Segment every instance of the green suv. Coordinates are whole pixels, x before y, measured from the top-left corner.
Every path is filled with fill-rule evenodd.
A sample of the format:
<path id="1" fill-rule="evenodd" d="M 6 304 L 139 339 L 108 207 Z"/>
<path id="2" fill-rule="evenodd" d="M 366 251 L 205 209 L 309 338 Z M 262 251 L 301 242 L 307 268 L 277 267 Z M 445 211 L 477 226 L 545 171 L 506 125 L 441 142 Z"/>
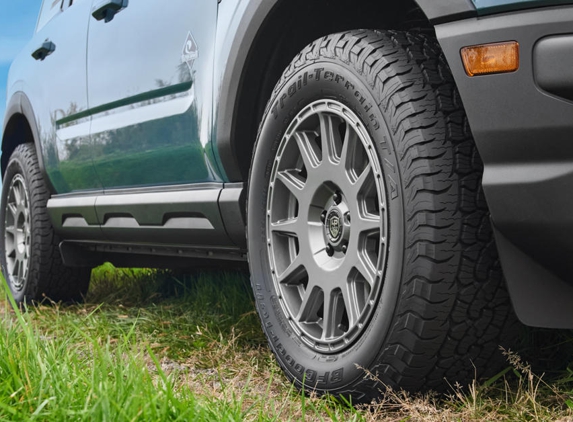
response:
<path id="1" fill-rule="evenodd" d="M 8 80 L 8 100 L 2 139 L 2 188 L 0 260 L 2 271 L 17 303 L 80 300 L 87 290 L 91 268 L 109 260 L 116 266 L 184 268 L 217 260 L 249 263 L 256 305 L 271 348 L 288 378 L 301 388 L 369 402 L 386 386 L 411 390 L 438 389 L 496 372 L 500 359 L 499 345 L 511 345 L 518 323 L 555 328 L 573 328 L 573 196 L 567 195 L 573 180 L 573 1 L 545 0 L 314 0 L 44 0 L 34 37 L 13 63 Z"/>

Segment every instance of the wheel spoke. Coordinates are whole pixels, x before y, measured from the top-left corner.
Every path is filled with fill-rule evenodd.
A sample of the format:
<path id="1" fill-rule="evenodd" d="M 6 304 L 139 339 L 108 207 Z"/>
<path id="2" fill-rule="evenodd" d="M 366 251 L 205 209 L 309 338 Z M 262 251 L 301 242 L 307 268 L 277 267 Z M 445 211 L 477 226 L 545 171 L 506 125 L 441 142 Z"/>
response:
<path id="1" fill-rule="evenodd" d="M 322 340 L 326 340 L 331 338 L 334 336 L 336 325 L 336 314 L 335 312 L 336 308 L 335 297 L 333 294 L 332 290 L 324 291 L 323 317 L 322 322 L 323 333 L 322 334 Z"/>
<path id="2" fill-rule="evenodd" d="M 11 242 L 6 242 L 6 256 L 9 258 L 14 258 L 16 255 L 16 246 L 14 241 L 9 241 Z"/>
<path id="3" fill-rule="evenodd" d="M 354 184 L 355 190 L 356 192 L 361 193 L 363 192 L 368 184 L 369 183 L 373 182 L 373 176 L 372 167 L 370 163 L 368 163 L 364 170 L 360 175 Z"/>
<path id="4" fill-rule="evenodd" d="M 16 244 L 25 245 L 26 238 L 25 236 L 24 229 L 22 228 L 18 228 L 16 229 L 15 242 Z"/>
<path id="5" fill-rule="evenodd" d="M 318 313 L 323 302 L 322 297 L 321 290 L 316 287 L 314 288 L 307 288 L 302 300 L 300 308 L 295 318 L 298 321 L 302 323 L 316 323 L 318 320 Z"/>
<path id="6" fill-rule="evenodd" d="M 15 237 L 17 233 L 17 230 L 15 226 L 13 225 L 9 226 L 8 225 L 5 229 L 5 232 L 8 234 L 10 234 Z"/>
<path id="7" fill-rule="evenodd" d="M 21 276 L 23 280 L 27 279 L 28 273 L 28 267 L 27 263 L 28 261 L 28 257 L 26 256 L 24 261 L 23 262 L 23 267 L 22 276 Z"/>
<path id="8" fill-rule="evenodd" d="M 17 278 L 19 274 L 20 265 L 20 261 L 17 257 L 14 261 L 14 266 L 12 272 L 12 276 L 15 278 Z"/>
<path id="9" fill-rule="evenodd" d="M 20 284 L 23 279 L 24 275 L 25 262 L 24 260 L 20 260 L 19 263 L 18 280 Z"/>
<path id="10" fill-rule="evenodd" d="M 352 228 L 356 230 L 360 233 L 372 234 L 373 233 L 380 232 L 381 228 L 381 217 L 376 215 L 368 214 L 364 216 L 359 216 L 358 220 Z"/>
<path id="11" fill-rule="evenodd" d="M 376 281 L 377 275 L 377 270 L 371 265 L 373 264 L 375 265 L 377 263 L 371 263 L 369 258 L 366 257 L 364 253 L 360 253 L 355 264 L 355 268 L 362 276 L 367 283 L 372 287 L 373 287 Z"/>
<path id="12" fill-rule="evenodd" d="M 295 175 L 293 171 L 288 170 L 284 170 L 277 173 L 277 177 L 284 185 L 298 200 L 306 184 Z"/>
<path id="13" fill-rule="evenodd" d="M 351 327 L 357 323 L 360 316 L 360 312 L 357 294 L 356 289 L 356 282 L 348 282 L 343 290 L 343 294 L 344 302 L 349 322 L 349 327 Z"/>
<path id="14" fill-rule="evenodd" d="M 338 151 L 340 151 L 342 146 L 341 136 L 338 130 L 338 126 L 340 123 L 340 119 L 330 114 L 324 113 L 319 113 L 322 151 L 323 164 L 327 158 L 331 163 L 337 163 L 341 160 L 338 156 Z"/>
<path id="15" fill-rule="evenodd" d="M 340 156 L 340 160 L 341 162 L 347 170 L 351 168 L 352 164 L 351 165 L 352 160 L 357 144 L 357 135 L 355 131 L 346 123 L 346 131 L 344 140 Z"/>
<path id="16" fill-rule="evenodd" d="M 19 184 L 14 184 L 12 188 L 13 193 L 14 197 L 14 202 L 17 207 L 21 205 L 22 203 L 22 195 L 21 193 Z"/>
<path id="17" fill-rule="evenodd" d="M 298 218 L 288 218 L 290 219 L 282 220 L 277 222 L 271 223 L 271 231 L 277 233 L 289 236 L 298 237 L 300 232 L 305 228 L 301 227 L 301 223 L 299 223 Z"/>
<path id="18" fill-rule="evenodd" d="M 17 213 L 17 208 L 15 204 L 13 203 L 9 203 L 7 206 L 7 208 L 10 213 L 14 219 L 15 221 Z"/>
<path id="19" fill-rule="evenodd" d="M 305 269 L 303 263 L 300 253 L 288 266 L 281 274 L 277 276 L 279 283 L 284 284 L 294 284 L 298 282 L 302 277 L 305 273 Z"/>
<path id="20" fill-rule="evenodd" d="M 294 135 L 302 157 L 304 163 L 308 171 L 319 166 L 320 164 L 318 146 L 314 140 L 317 136 L 317 132 L 296 132 Z"/>

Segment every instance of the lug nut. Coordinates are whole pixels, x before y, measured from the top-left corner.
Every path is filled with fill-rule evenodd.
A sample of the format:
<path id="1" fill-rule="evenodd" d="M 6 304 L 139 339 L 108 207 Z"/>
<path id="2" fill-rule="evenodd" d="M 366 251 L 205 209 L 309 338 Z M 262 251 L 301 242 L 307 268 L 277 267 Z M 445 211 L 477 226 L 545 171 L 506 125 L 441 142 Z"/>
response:
<path id="1" fill-rule="evenodd" d="M 321 219 L 322 223 L 325 223 L 327 215 L 327 211 L 325 209 L 321 214 Z"/>
<path id="2" fill-rule="evenodd" d="M 342 247 L 342 252 L 345 253 L 347 252 L 347 244 L 343 244 Z"/>
<path id="3" fill-rule="evenodd" d="M 340 204 L 342 200 L 342 196 L 340 192 L 336 192 L 333 197 L 334 202 L 338 205 L 339 204 Z"/>
<path id="4" fill-rule="evenodd" d="M 326 247 L 326 252 L 330 257 L 333 256 L 334 252 L 334 249 L 333 248 L 329 243 Z"/>
<path id="5" fill-rule="evenodd" d="M 351 223 L 351 219 L 350 212 L 346 212 L 345 217 L 347 224 L 350 224 Z"/>

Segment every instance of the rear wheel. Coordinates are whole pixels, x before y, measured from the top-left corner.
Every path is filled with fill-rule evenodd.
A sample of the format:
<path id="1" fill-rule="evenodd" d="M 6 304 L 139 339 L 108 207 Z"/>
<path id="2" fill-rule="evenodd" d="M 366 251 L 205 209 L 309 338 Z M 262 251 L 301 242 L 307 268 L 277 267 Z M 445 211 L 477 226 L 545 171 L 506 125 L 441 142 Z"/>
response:
<path id="1" fill-rule="evenodd" d="M 413 390 L 445 388 L 450 383 L 465 381 L 495 370 L 500 359 L 498 346 L 506 343 L 515 321 L 501 274 L 480 183 L 482 166 L 466 123 L 463 108 L 447 66 L 435 40 L 419 33 L 355 31 L 322 38 L 303 50 L 285 72 L 269 102 L 256 144 L 249 182 L 248 211 L 248 241 L 252 282 L 263 327 L 280 365 L 296 384 L 307 389 L 351 396 L 360 402 L 376 397 L 383 386 Z M 365 370 L 375 375 L 375 380 L 365 378 Z"/>
<path id="2" fill-rule="evenodd" d="M 59 239 L 53 231 L 46 208 L 49 193 L 39 168 L 36 153 L 33 144 L 22 144 L 15 149 L 8 164 L 2 188 L 2 207 L 0 211 L 0 228 L 4 238 L 0 245 L 0 262 L 3 274 L 15 300 L 19 304 L 26 302 L 38 302 L 47 299 L 55 301 L 80 301 L 88 290 L 90 269 L 69 268 L 63 265 L 59 249 Z"/>

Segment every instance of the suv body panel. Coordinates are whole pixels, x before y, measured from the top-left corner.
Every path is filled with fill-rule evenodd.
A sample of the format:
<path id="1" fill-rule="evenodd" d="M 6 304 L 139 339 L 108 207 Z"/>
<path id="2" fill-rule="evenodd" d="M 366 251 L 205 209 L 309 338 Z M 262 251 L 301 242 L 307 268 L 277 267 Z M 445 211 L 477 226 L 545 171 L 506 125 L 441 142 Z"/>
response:
<path id="1" fill-rule="evenodd" d="M 91 20 L 89 29 L 87 66 L 89 70 L 88 83 L 89 107 L 91 114 L 91 137 L 94 165 L 105 190 L 128 187 L 198 183 L 222 180 L 212 154 L 212 81 L 213 55 L 217 15 L 217 2 L 177 0 L 169 1 L 169 7 L 160 7 L 152 0 L 133 1 L 110 22 Z M 144 16 L 154 16 L 151 21 Z"/>
<path id="2" fill-rule="evenodd" d="M 118 252 L 123 244 L 169 245 L 176 249 L 175 256 L 191 256 L 185 248 L 205 248 L 193 256 L 218 257 L 213 251 L 222 248 L 229 259 L 244 259 L 244 254 L 232 252 L 239 249 L 231 238 L 244 245 L 237 235 L 228 236 L 222 215 L 234 222 L 243 218 L 239 206 L 229 203 L 242 197 L 242 185 L 230 186 L 219 210 L 219 197 L 223 188 L 211 144 L 213 103 L 212 76 L 217 10 L 216 2 L 189 2 L 181 0 L 178 9 L 185 11 L 169 24 L 170 31 L 160 31 L 171 8 L 166 8 L 157 16 L 156 27 L 147 25 L 134 32 L 132 26 L 143 25 L 141 15 L 157 12 L 152 1 L 134 2 L 108 23 L 95 21 L 91 16 L 92 6 L 98 1 L 82 0 L 56 13 L 40 29 L 12 66 L 11 73 L 22 79 L 9 79 L 9 94 L 12 99 L 6 116 L 25 114 L 32 127 L 41 164 L 55 195 L 47 204 L 56 232 L 64 238 L 86 245 L 102 242 L 115 245 Z M 57 45 L 54 54 L 41 61 L 34 61 L 30 53 L 48 37 Z M 60 36 L 66 26 L 79 36 L 66 39 Z M 46 71 L 54 76 L 54 83 L 45 84 L 42 76 Z M 121 59 L 127 54 L 138 58 L 128 63 Z M 78 266 L 83 260 L 75 252 Z M 91 71 L 91 80 L 87 76 L 87 66 Z M 227 224 L 231 233 L 238 231 Z M 63 68 L 62 77 L 58 72 L 59 67 Z M 140 50 L 146 53 L 133 55 Z"/>
<path id="3" fill-rule="evenodd" d="M 34 36 L 15 61 L 10 71 L 7 94 L 9 99 L 17 91 L 23 92 L 33 107 L 42 154 L 42 161 L 51 184 L 59 194 L 78 190 L 101 189 L 101 185 L 93 170 L 91 159 L 73 154 L 70 150 L 71 146 L 89 144 L 89 125 L 74 130 L 57 126 L 56 121 L 72 110 L 86 109 L 88 105 L 86 87 L 87 80 L 86 61 L 86 46 L 89 11 L 89 1 L 84 0 L 52 17 Z M 34 60 L 30 55 L 48 39 L 56 45 L 56 52 L 42 60 Z M 80 178 L 76 177 L 78 170 L 86 176 Z M 49 75 L 49 83 L 46 83 L 45 75 Z"/>

